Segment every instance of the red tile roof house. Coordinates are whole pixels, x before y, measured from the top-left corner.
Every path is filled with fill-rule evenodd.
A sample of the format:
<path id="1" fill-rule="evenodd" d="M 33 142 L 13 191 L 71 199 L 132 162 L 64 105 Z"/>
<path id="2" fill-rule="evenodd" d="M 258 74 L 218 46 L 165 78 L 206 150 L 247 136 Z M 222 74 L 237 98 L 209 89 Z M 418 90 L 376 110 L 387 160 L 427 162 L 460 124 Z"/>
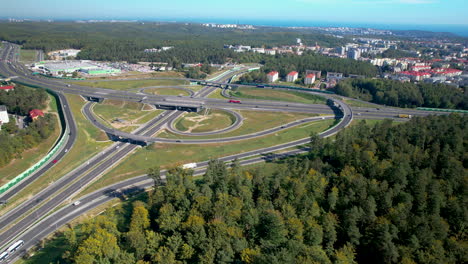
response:
<path id="1" fill-rule="evenodd" d="M 37 119 L 40 115 L 40 117 L 44 117 L 44 113 L 40 110 L 38 109 L 34 109 L 30 111 L 29 114 L 31 118 L 33 121 Z"/>
<path id="2" fill-rule="evenodd" d="M 268 82 L 275 82 L 279 77 L 279 73 L 277 71 L 273 71 L 267 74 L 267 78 Z"/>
<path id="3" fill-rule="evenodd" d="M 298 72 L 294 71 L 291 72 L 287 75 L 286 80 L 288 82 L 295 82 L 297 80 L 298 76 Z"/>
<path id="4" fill-rule="evenodd" d="M 304 82 L 306 85 L 310 85 L 314 83 L 315 81 L 315 77 L 316 77 L 314 73 L 309 73 L 311 74 L 308 74 L 304 80 Z"/>
<path id="5" fill-rule="evenodd" d="M 0 90 L 3 90 L 8 92 L 12 90 L 14 90 L 14 86 L 10 85 L 6 86 L 0 86 Z"/>

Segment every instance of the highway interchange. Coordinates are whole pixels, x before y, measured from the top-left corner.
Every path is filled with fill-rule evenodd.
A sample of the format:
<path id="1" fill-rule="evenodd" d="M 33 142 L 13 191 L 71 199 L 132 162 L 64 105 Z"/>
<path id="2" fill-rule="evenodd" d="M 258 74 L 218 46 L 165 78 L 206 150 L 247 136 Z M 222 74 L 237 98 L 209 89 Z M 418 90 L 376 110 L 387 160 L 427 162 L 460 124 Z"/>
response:
<path id="1" fill-rule="evenodd" d="M 92 103 L 88 103 L 82 111 L 92 124 L 113 136 L 116 142 L 105 150 L 18 206 L 0 216 L 0 252 L 19 239 L 26 241 L 24 246 L 10 257 L 9 261 L 13 262 L 44 238 L 83 213 L 124 194 L 146 189 L 154 186 L 153 181 L 144 175 L 117 183 L 92 193 L 82 198 L 79 207 L 66 202 L 101 175 L 134 151 L 139 145 L 154 142 L 178 144 L 206 144 L 248 139 L 274 133 L 303 123 L 322 119 L 322 117 L 315 117 L 297 121 L 253 134 L 229 138 L 181 140 L 153 137 L 154 134 L 163 128 L 173 130 L 173 122 L 180 117 L 183 111 L 175 110 L 167 110 L 132 133 L 125 133 L 108 127 L 100 123 L 91 110 Z M 65 146 L 56 155 L 55 159 L 61 159 L 76 142 L 77 128 L 66 98 L 63 93 L 77 94 L 87 97 L 112 99 L 146 103 L 156 105 L 171 105 L 183 107 L 200 107 L 212 109 L 279 111 L 328 114 L 325 118 L 339 118 L 337 125 L 320 134 L 321 138 L 333 135 L 350 124 L 354 118 L 395 118 L 399 113 L 415 115 L 426 115 L 434 113 L 421 111 L 390 108 L 352 108 L 342 101 L 323 94 L 318 94 L 331 99 L 339 106 L 339 110 L 325 105 L 317 105 L 290 103 L 275 101 L 243 100 L 241 104 L 230 103 L 226 100 L 205 98 L 218 87 L 207 86 L 188 97 L 148 95 L 140 91 L 136 93 L 66 84 L 53 79 L 34 75 L 17 61 L 18 45 L 4 43 L 0 56 L 0 74 L 6 77 L 17 76 L 16 82 L 36 87 L 46 88 L 57 94 L 67 130 Z M 221 161 L 229 162 L 239 158 L 241 166 L 265 161 L 275 157 L 265 154 L 306 144 L 310 141 L 306 138 L 284 144 L 220 158 Z M 1 200 L 8 200 L 26 186 L 32 183 L 54 165 L 48 164 L 6 193 L 0 196 Z M 224 83 L 234 75 L 247 70 L 244 68 L 221 77 L 215 82 Z M 196 175 L 204 174 L 208 162 L 197 162 Z M 307 149 L 294 149 L 281 155 L 292 155 L 307 151 Z M 237 121 L 241 122 L 242 116 L 236 116 Z M 164 180 L 166 171 L 162 171 L 161 175 Z M 52 212 L 57 208 L 65 204 L 59 210 Z M 213 134 L 221 132 L 216 130 Z M 234 128 L 240 124 L 236 123 Z"/>

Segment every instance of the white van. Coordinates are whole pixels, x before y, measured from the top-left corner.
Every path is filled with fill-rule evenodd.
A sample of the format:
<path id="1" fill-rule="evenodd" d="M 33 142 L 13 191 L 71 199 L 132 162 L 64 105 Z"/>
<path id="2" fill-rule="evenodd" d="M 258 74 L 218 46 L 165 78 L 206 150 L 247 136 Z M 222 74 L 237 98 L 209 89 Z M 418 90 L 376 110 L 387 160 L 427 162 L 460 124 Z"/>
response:
<path id="1" fill-rule="evenodd" d="M 16 242 L 7 249 L 8 252 L 11 253 L 15 252 L 18 249 L 22 246 L 24 245 L 24 241 L 22 240 L 20 240 Z"/>

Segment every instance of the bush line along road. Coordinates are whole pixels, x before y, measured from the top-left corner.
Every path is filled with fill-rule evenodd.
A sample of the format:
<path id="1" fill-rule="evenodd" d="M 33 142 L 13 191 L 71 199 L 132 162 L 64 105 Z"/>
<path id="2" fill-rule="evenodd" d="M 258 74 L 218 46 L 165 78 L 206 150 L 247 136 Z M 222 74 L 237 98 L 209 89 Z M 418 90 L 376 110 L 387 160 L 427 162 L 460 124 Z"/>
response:
<path id="1" fill-rule="evenodd" d="M 79 215 L 122 194 L 150 187 L 155 183 L 145 175 L 121 182 L 95 192 L 82 199 L 79 206 L 68 205 L 50 215 L 50 213 L 64 202 L 69 200 L 83 188 L 135 150 L 139 146 L 123 142 L 117 142 L 84 164 L 20 205 L 0 217 L 0 226 L 5 229 L 0 230 L 0 253 L 17 240 L 24 240 L 24 246 L 10 256 L 10 261 L 16 260 L 42 239 Z M 32 75 L 27 69 L 17 63 L 18 46 L 5 43 L 1 52 L 0 73 L 6 77 L 17 75 L 15 81 L 31 86 L 49 89 L 57 94 L 62 108 L 64 121 L 70 132 L 66 147 L 56 155 L 58 160 L 66 154 L 64 149 L 70 149 L 75 142 L 77 130 L 71 111 L 67 106 L 67 101 L 63 93 L 79 94 L 85 97 L 98 98 L 105 98 L 146 103 L 150 104 L 193 108 L 198 107 L 226 109 L 252 109 L 257 110 L 332 114 L 336 112 L 336 118 L 341 118 L 340 122 L 330 129 L 320 134 L 321 137 L 331 136 L 350 124 L 353 119 L 353 109 L 341 101 L 334 99 L 328 95 L 318 94 L 333 101 L 339 106 L 339 110 L 323 105 L 300 104 L 275 101 L 242 100 L 242 103 L 230 103 L 226 100 L 204 98 L 218 87 L 207 86 L 190 97 L 160 96 L 66 84 L 49 78 Z M 181 115 L 182 111 L 170 110 L 164 112 L 143 126 L 135 133 L 131 134 L 110 129 L 95 121 L 87 106 L 84 112 L 94 125 L 119 139 L 139 143 L 154 142 L 177 143 L 183 144 L 192 143 L 215 143 L 226 142 L 226 139 L 206 140 L 172 140 L 150 137 L 160 130 L 168 126 Z M 309 143 L 310 139 L 306 138 L 289 143 L 230 156 L 219 159 L 227 162 L 236 159 L 246 159 L 239 162 L 244 165 L 260 162 L 272 157 L 258 157 L 258 155 Z M 429 112 L 388 108 L 383 107 L 380 111 L 373 108 L 355 108 L 361 112 L 358 118 L 394 118 L 399 114 L 423 115 L 434 114 Z M 17 186 L 0 199 L 9 198 L 39 177 L 53 165 L 49 164 Z M 262 135 L 275 132 L 299 124 L 300 121 L 261 132 Z M 221 76 L 216 82 L 224 83 L 234 75 L 243 72 L 247 68 L 243 68 L 236 72 Z M 195 174 L 203 174 L 207 162 L 199 162 Z M 293 150 L 280 155 L 293 155 L 305 150 Z M 261 134 L 240 136 L 237 140 L 248 139 Z M 163 179 L 165 171 L 161 173 Z"/>

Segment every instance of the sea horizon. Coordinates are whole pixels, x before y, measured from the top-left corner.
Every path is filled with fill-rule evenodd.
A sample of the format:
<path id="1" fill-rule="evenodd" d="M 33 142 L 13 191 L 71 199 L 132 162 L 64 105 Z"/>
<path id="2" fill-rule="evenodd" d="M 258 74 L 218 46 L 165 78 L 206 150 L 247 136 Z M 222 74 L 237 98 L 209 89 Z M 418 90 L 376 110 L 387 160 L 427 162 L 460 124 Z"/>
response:
<path id="1" fill-rule="evenodd" d="M 249 19 L 219 18 L 140 18 L 130 17 L 126 18 L 122 17 L 116 18 L 107 17 L 79 18 L 80 17 L 72 18 L 48 18 L 44 17 L 40 18 L 24 18 L 12 17 L 12 19 L 29 19 L 34 20 L 38 19 L 43 20 L 65 21 L 90 20 L 96 20 L 111 21 L 109 20 L 122 21 L 175 22 L 178 23 L 205 23 L 228 24 L 234 24 L 260 26 L 279 27 L 338 27 L 361 28 L 370 28 L 384 30 L 417 30 L 434 32 L 439 33 L 452 33 L 462 37 L 468 37 L 468 25 L 456 24 L 413 24 L 403 23 L 399 24 L 383 23 L 361 22 L 347 22 L 325 21 L 303 21 L 293 20 L 289 21 L 283 20 Z M 10 19 L 5 17 L 0 17 L 0 19 L 5 20 Z"/>

